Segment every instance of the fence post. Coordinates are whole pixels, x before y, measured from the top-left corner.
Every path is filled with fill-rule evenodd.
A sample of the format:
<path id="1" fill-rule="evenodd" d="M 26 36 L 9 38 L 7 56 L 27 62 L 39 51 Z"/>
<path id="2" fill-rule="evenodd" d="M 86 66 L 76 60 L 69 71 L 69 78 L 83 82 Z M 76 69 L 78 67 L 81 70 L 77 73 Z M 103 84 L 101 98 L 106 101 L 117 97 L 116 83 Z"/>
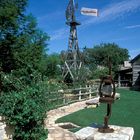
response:
<path id="1" fill-rule="evenodd" d="M 91 85 L 89 85 L 89 99 L 91 99 Z"/>
<path id="2" fill-rule="evenodd" d="M 79 96 L 79 102 L 81 99 L 81 87 L 80 85 Z"/>
<path id="3" fill-rule="evenodd" d="M 63 97 L 63 103 L 65 106 L 66 102 L 66 97 L 64 92 Z"/>

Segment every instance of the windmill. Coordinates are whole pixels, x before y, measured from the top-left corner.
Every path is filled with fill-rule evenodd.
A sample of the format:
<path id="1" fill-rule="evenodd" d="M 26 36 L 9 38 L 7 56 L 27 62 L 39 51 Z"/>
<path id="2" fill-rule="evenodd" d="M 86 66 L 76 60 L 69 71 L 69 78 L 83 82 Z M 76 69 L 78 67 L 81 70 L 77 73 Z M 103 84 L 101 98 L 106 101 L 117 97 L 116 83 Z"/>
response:
<path id="1" fill-rule="evenodd" d="M 84 75 L 81 75 L 81 69 L 84 68 L 82 58 L 82 54 L 79 49 L 77 33 L 77 26 L 81 25 L 76 19 L 76 17 L 75 12 L 78 6 L 77 5 L 79 4 L 75 4 L 74 0 L 69 0 L 69 2 L 66 11 L 66 23 L 69 27 L 70 25 L 70 31 L 68 45 L 68 50 L 65 52 L 64 52 L 61 54 L 64 61 L 64 66 L 62 68 L 63 72 L 62 74 L 64 81 L 64 82 L 68 83 L 72 83 L 76 81 L 82 80 L 81 76 L 84 77 Z M 96 9 L 86 8 L 82 8 L 81 10 L 81 14 L 85 15 L 96 16 L 98 15 L 98 10 Z"/>
<path id="2" fill-rule="evenodd" d="M 81 24 L 77 21 L 76 20 L 75 12 L 77 8 L 77 7 L 74 2 L 74 0 L 70 0 L 67 7 L 66 12 L 66 21 L 67 19 L 66 23 L 69 27 L 70 25 L 70 31 L 68 45 L 68 50 L 64 53 L 62 54 L 64 61 L 63 72 L 62 74 L 65 82 L 71 83 L 79 80 L 79 72 L 82 66 L 81 55 L 81 53 L 79 49 L 77 33 L 77 26 Z"/>

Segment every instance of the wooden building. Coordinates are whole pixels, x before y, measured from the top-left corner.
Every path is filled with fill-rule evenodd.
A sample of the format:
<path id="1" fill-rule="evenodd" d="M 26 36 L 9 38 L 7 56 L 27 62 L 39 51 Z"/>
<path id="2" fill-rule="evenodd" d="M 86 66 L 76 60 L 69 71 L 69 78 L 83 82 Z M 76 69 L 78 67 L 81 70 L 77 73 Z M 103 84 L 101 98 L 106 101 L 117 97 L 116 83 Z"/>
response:
<path id="1" fill-rule="evenodd" d="M 133 59 L 130 61 L 132 65 L 132 85 L 135 90 L 140 90 L 140 54 L 138 55 Z"/>
<path id="2" fill-rule="evenodd" d="M 124 64 L 120 66 L 119 70 L 116 72 L 115 78 L 114 78 L 116 83 L 118 87 L 131 87 L 132 85 L 132 67 L 130 62 L 128 61 L 124 61 Z"/>

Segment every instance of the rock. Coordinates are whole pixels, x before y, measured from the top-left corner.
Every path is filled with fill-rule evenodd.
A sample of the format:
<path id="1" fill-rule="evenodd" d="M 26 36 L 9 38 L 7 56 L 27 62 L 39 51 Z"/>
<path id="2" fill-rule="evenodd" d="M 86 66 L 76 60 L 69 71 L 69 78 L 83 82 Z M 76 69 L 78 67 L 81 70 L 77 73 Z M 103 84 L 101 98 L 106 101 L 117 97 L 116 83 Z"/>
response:
<path id="1" fill-rule="evenodd" d="M 116 101 L 118 99 L 120 99 L 120 93 L 116 93 L 115 96 Z"/>
<path id="2" fill-rule="evenodd" d="M 91 108 L 95 109 L 98 105 L 89 105 L 85 108 Z"/>
<path id="3" fill-rule="evenodd" d="M 78 137 L 73 133 L 63 129 L 59 127 L 54 127 L 56 128 L 51 128 L 49 129 L 48 140 L 78 140 Z"/>
<path id="4" fill-rule="evenodd" d="M 114 132 L 112 133 L 102 133 L 98 132 L 98 128 L 88 127 L 82 129 L 75 133 L 77 136 L 81 138 L 81 140 L 132 140 L 133 138 L 134 133 L 134 129 L 131 127 L 124 127 L 112 125 L 109 127 L 114 129 Z"/>
<path id="5" fill-rule="evenodd" d="M 92 136 L 90 135 L 94 135 L 94 131 L 95 133 L 94 128 L 90 127 L 86 127 L 76 132 L 75 134 L 83 140 L 86 139 L 86 138 Z"/>
<path id="6" fill-rule="evenodd" d="M 0 122 L 0 140 L 3 140 L 5 136 L 5 129 L 6 125 Z"/>
<path id="7" fill-rule="evenodd" d="M 95 105 L 99 104 L 99 97 L 96 97 L 96 98 L 86 101 L 86 105 Z"/>

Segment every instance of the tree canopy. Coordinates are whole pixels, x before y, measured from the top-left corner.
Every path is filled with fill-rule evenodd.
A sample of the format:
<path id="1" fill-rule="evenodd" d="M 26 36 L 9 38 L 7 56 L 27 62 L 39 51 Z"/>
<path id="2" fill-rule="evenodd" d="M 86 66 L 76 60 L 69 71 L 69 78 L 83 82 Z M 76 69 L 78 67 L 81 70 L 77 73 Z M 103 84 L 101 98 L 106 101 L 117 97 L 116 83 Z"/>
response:
<path id="1" fill-rule="evenodd" d="M 114 71 L 117 70 L 119 65 L 122 64 L 123 64 L 123 62 L 129 59 L 129 57 L 128 50 L 123 48 L 120 48 L 117 44 L 113 43 L 102 43 L 102 44 L 94 46 L 93 48 L 87 48 L 85 49 L 86 59 L 86 64 L 93 65 L 94 63 L 94 67 L 101 66 L 107 67 L 109 63 L 108 60 L 110 57 L 112 65 Z"/>
<path id="2" fill-rule="evenodd" d="M 1 105 L 0 108 L 0 116 L 5 116 L 7 124 L 14 125 L 14 131 L 13 140 L 34 140 L 38 139 L 39 140 L 46 139 L 46 131 L 44 128 L 44 119 L 46 116 L 46 111 L 48 110 L 47 105 L 46 99 L 47 95 L 46 96 L 47 86 L 44 80 L 46 76 L 44 73 L 44 67 L 41 65 L 47 57 L 46 51 L 47 47 L 47 43 L 50 37 L 44 32 L 40 30 L 37 26 L 36 19 L 31 15 L 25 15 L 25 11 L 27 3 L 27 0 L 0 0 L 0 95 L 1 93 L 0 100 Z"/>

